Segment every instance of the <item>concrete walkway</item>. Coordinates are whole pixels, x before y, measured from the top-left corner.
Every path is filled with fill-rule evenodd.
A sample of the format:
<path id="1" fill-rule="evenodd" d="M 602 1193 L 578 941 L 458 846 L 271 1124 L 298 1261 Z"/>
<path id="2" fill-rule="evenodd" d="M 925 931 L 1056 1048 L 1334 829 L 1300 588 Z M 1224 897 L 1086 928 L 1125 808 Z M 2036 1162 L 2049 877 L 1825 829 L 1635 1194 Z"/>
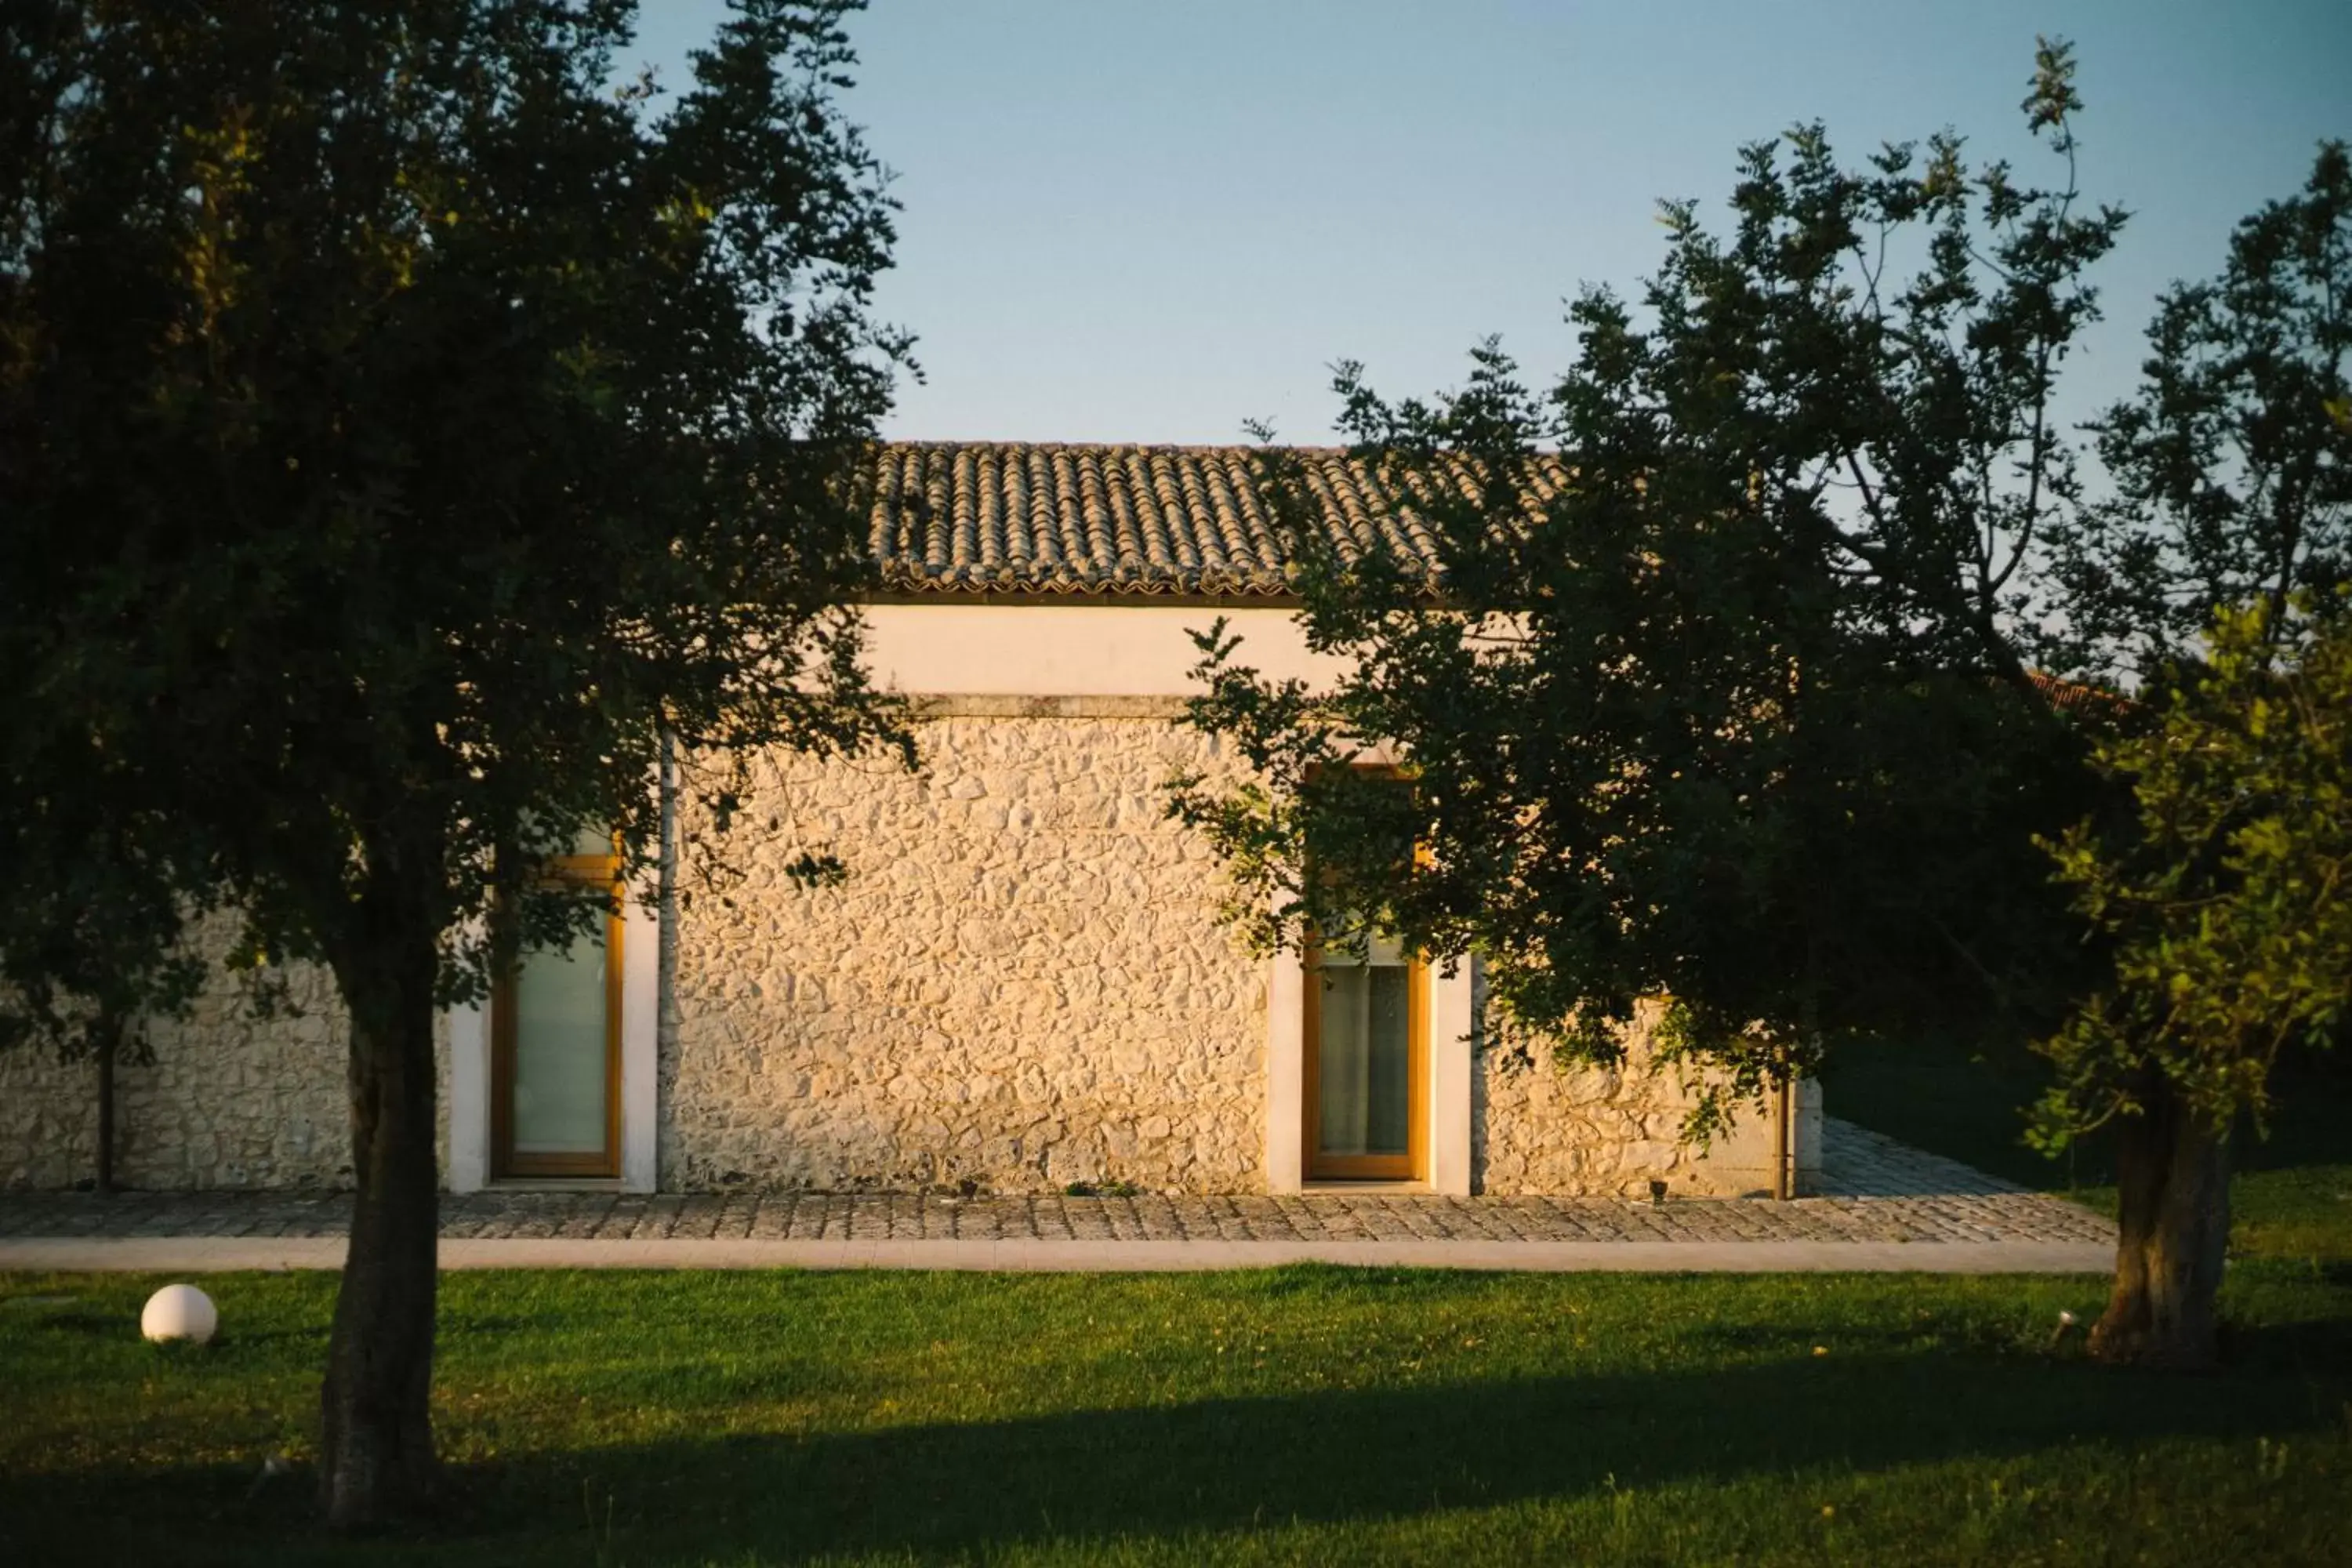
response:
<path id="1" fill-rule="evenodd" d="M 926 1194 L 762 1194 L 623 1195 L 607 1190 L 498 1191 L 444 1199 L 440 1254 L 444 1268 L 886 1268 L 1045 1270 L 1214 1269 L 1315 1260 L 1368 1265 L 1536 1270 L 2100 1272 L 2113 1266 L 2114 1227 L 2102 1216 L 1832 1120 L 1821 1194 L 1782 1204 L 1754 1200 L 1486 1197 L 1462 1199 L 1389 1192 L 1322 1192 L 1295 1197 L 1181 1195 L 950 1197 Z M 0 1194 L 0 1269 L 194 1271 L 340 1268 L 348 1222 L 347 1194 L 278 1193 L 139 1194 L 102 1200 L 79 1194 Z"/>

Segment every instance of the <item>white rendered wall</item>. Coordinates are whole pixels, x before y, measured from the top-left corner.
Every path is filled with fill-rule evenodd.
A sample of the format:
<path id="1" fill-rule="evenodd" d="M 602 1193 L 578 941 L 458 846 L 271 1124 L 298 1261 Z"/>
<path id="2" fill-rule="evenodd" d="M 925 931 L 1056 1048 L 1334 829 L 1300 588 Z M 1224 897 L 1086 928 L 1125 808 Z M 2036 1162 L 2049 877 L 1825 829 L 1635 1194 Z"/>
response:
<path id="1" fill-rule="evenodd" d="M 1271 963 L 1268 987 L 1266 1054 L 1268 1091 L 1265 1118 L 1267 1189 L 1273 1194 L 1297 1194 L 1304 1185 L 1304 988 L 1307 978 L 1298 954 L 1286 951 L 1276 953 Z"/>
<path id="2" fill-rule="evenodd" d="M 1428 1020 L 1430 1110 L 1427 1183 L 1433 1193 L 1466 1197 L 1472 1194 L 1473 1171 L 1471 1090 L 1474 1011 L 1471 961 L 1465 959 L 1449 973 L 1444 965 L 1432 965 L 1427 991 L 1431 1016 Z"/>
<path id="3" fill-rule="evenodd" d="M 625 1193 L 651 1193 L 657 1189 L 657 1121 L 656 1105 L 659 949 L 660 937 L 658 911 L 651 900 L 641 892 L 629 897 L 624 923 L 621 1016 L 621 1141 L 620 1185 Z"/>
<path id="4" fill-rule="evenodd" d="M 1343 660 L 1309 655 L 1290 610 L 1275 608 L 1219 610 L 1202 606 L 1130 603 L 1112 605 L 877 605 L 866 608 L 869 635 L 867 666 L 880 686 L 913 695 L 950 694 L 1024 697 L 1192 697 L 1203 689 L 1187 674 L 1202 657 L 1187 629 L 1205 630 L 1222 615 L 1244 641 L 1234 658 L 1276 679 L 1297 677 L 1326 684 L 1344 668 Z"/>
<path id="5" fill-rule="evenodd" d="M 488 1005 L 454 1006 L 446 1014 L 450 1041 L 450 1076 L 447 1086 L 449 1155 L 446 1170 L 446 1189 L 455 1194 L 479 1191 L 489 1182 L 491 1128 L 490 1100 L 491 1068 Z"/>

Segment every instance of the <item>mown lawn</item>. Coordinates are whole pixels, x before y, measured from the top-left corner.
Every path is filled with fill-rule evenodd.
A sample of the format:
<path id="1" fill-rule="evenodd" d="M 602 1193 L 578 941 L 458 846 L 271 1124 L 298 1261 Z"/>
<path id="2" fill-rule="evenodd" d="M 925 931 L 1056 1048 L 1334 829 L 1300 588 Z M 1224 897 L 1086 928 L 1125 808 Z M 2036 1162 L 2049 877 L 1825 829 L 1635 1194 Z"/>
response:
<path id="1" fill-rule="evenodd" d="M 2344 1563 L 2352 1530 L 2352 1273 L 2309 1260 L 2248 1259 L 2231 1272 L 2231 1370 L 2199 1379 L 2112 1372 L 2051 1341 L 2060 1310 L 2095 1310 L 2098 1279 L 1894 1277 L 1532 1277 L 1311 1268 L 1183 1278 L 751 1273 L 457 1274 L 445 1280 L 437 1419 L 462 1502 L 440 1531 L 339 1544 L 310 1525 L 305 1472 L 333 1281 L 323 1275 L 214 1277 L 225 1333 L 205 1351 L 147 1348 L 133 1328 L 151 1278 L 0 1276 L 0 1563 L 760 1563 L 809 1561 L 1640 1563 Z M 291 1456 L 292 1474 L 262 1479 L 273 1453 Z"/>
<path id="2" fill-rule="evenodd" d="M 2184 1379 L 2094 1367 L 2057 1314 L 2094 1315 L 2105 1281 L 2089 1278 L 1507 1276 L 1310 1268 L 1229 1275 L 1126 1277 L 756 1273 L 457 1274 L 445 1279 L 437 1419 L 456 1498 L 443 1525 L 354 1542 L 327 1541 L 310 1521 L 308 1468 L 333 1280 L 322 1275 L 213 1277 L 225 1333 L 206 1350 L 155 1350 L 136 1339 L 136 1313 L 155 1278 L 0 1276 L 0 1563 L 742 1564 L 804 1562 L 1861 1563 L 2352 1563 L 2352 1100 L 2341 1077 L 2297 1085 L 2273 1139 L 2241 1154 L 2224 1373 Z M 1889 1055 L 1849 1057 L 1829 1082 L 1832 1111 L 2036 1185 L 2111 1204 L 2102 1149 L 2054 1165 L 2018 1145 L 2014 1108 L 2035 1092 L 2033 1063 Z"/>

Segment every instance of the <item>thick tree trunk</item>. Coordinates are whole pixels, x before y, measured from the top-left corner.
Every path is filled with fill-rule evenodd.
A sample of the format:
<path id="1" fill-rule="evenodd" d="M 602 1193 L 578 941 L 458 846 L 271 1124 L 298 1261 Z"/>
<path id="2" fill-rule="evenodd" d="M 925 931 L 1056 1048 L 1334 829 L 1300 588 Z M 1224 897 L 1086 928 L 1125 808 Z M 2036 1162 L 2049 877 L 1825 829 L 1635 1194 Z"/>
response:
<path id="1" fill-rule="evenodd" d="M 2189 1369 L 2210 1367 L 2216 1359 L 2217 1300 L 2230 1228 L 2226 1138 L 2164 1087 L 2148 1096 L 2147 1114 L 2118 1122 L 2116 1154 L 2120 1200 L 2117 1264 L 2110 1303 L 2090 1335 L 2090 1349 L 2101 1360 Z"/>
<path id="2" fill-rule="evenodd" d="M 116 1139 L 116 1069 L 121 1029 L 118 1022 L 101 1019 L 96 1041 L 97 1127 L 93 1177 L 96 1193 L 110 1196 L 114 1191 L 114 1153 Z"/>
<path id="3" fill-rule="evenodd" d="M 429 1405 L 437 1278 L 437 1196 L 433 1035 L 436 954 L 433 932 L 404 932 L 336 967 L 352 1018 L 350 1068 L 356 1192 L 349 1247 L 334 1317 L 322 1402 L 320 1500 L 331 1527 L 359 1530 L 427 1509 L 436 1489 Z"/>

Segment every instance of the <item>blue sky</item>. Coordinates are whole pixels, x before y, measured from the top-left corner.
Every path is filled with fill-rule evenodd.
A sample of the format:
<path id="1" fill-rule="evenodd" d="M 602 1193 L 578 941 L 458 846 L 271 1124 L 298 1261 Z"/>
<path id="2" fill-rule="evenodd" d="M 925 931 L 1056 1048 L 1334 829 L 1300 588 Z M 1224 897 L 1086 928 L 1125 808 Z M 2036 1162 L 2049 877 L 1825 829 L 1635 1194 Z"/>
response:
<path id="1" fill-rule="evenodd" d="M 1980 1 L 1966 6 L 1814 0 L 878 0 L 851 25 L 861 59 L 845 107 L 897 175 L 901 237 L 878 311 L 916 331 L 928 384 L 905 385 L 886 432 L 895 437 L 1210 442 L 1238 439 L 1244 418 L 1269 418 L 1289 440 L 1330 438 L 1329 363 L 1356 357 L 1385 393 L 1430 393 L 1459 383 L 1472 342 L 1497 332 L 1532 376 L 1547 377 L 1573 353 L 1562 306 L 1587 281 L 1632 291 L 1662 254 L 1656 200 L 1693 196 L 1719 216 L 1739 144 L 1817 118 L 1850 161 L 1879 144 L 1953 127 L 2030 176 L 2059 176 L 2019 114 L 2037 31 L 2073 38 L 2081 59 L 2083 191 L 2135 214 L 2119 250 L 2097 273 L 2108 315 L 2074 371 L 2066 404 L 2084 412 L 2129 389 L 2154 295 L 2168 280 L 2214 272 L 2235 219 L 2301 184 L 2321 136 L 2352 137 L 2352 3 L 2343 0 Z M 637 54 L 674 84 L 723 9 L 718 0 L 646 0 Z"/>

